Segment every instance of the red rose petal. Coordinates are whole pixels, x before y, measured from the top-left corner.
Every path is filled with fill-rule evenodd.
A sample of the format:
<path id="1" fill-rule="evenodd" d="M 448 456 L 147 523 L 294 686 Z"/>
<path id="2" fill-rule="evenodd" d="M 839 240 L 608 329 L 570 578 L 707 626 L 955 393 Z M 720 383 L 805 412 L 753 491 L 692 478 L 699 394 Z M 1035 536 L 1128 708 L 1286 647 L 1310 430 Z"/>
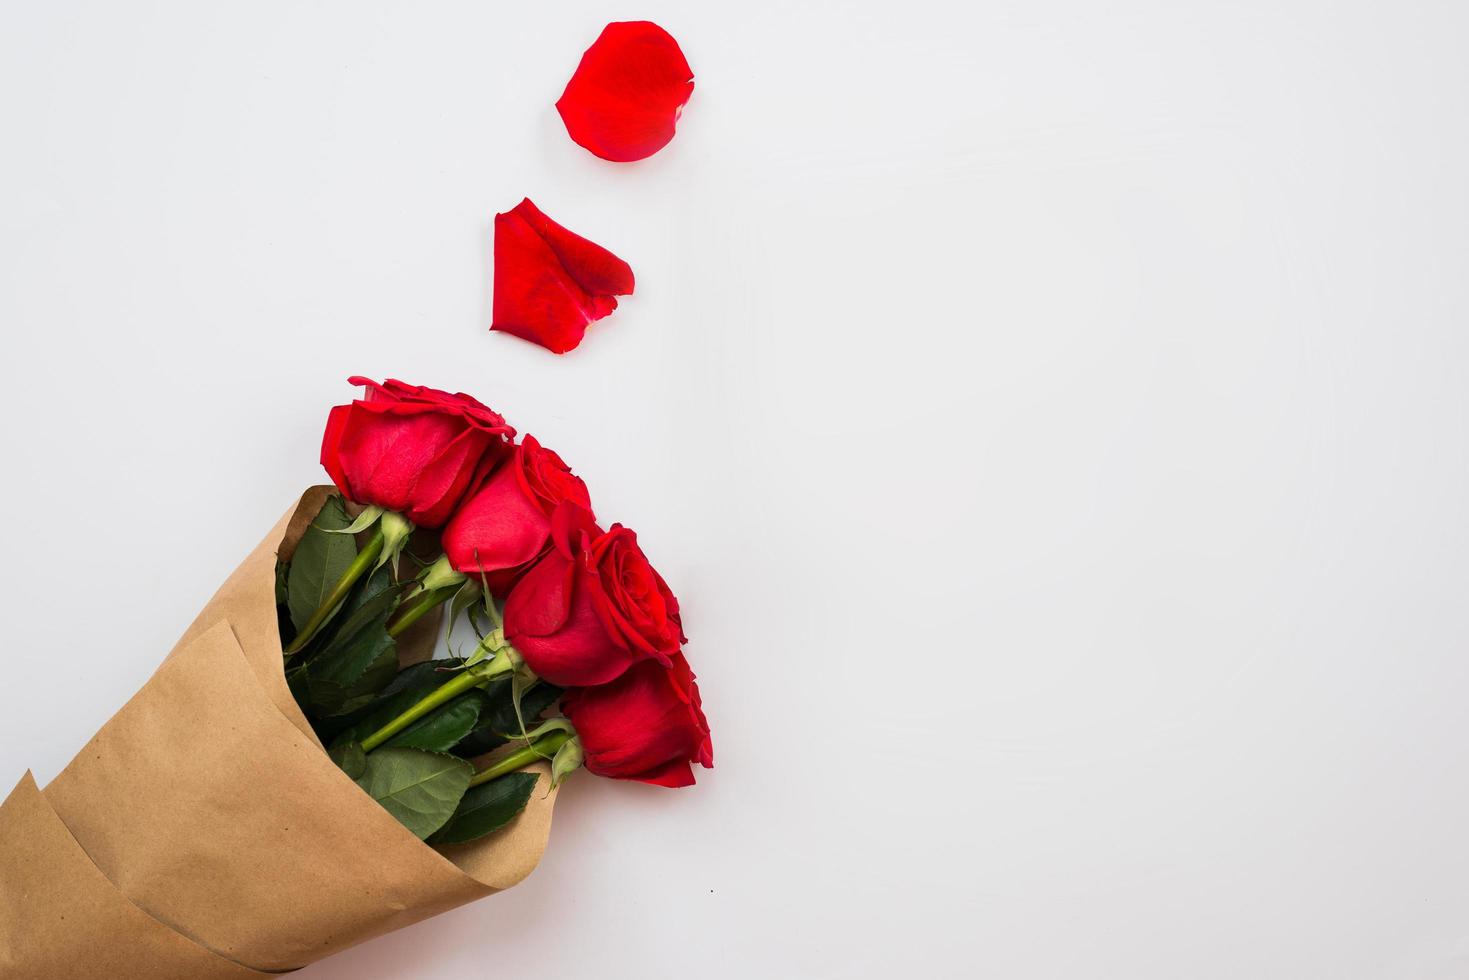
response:
<path id="1" fill-rule="evenodd" d="M 610 314 L 617 306 L 616 295 L 630 295 L 634 289 L 634 275 L 627 263 L 606 249 L 570 231 L 548 218 L 527 198 L 510 211 L 495 216 L 494 292 L 492 329 L 516 335 L 560 354 L 575 348 L 581 342 L 587 325 Z"/>
<path id="2" fill-rule="evenodd" d="M 556 106 L 573 140 L 597 156 L 610 161 L 627 162 L 648 158 L 672 140 L 680 113 L 694 90 L 693 74 L 676 40 L 656 24 L 643 21 L 610 23 L 585 54 Z"/>
<path id="3" fill-rule="evenodd" d="M 690 763 L 682 759 L 674 759 L 663 765 L 650 770 L 638 776 L 628 777 L 638 781 L 667 788 L 680 788 L 695 785 L 696 781 Z"/>

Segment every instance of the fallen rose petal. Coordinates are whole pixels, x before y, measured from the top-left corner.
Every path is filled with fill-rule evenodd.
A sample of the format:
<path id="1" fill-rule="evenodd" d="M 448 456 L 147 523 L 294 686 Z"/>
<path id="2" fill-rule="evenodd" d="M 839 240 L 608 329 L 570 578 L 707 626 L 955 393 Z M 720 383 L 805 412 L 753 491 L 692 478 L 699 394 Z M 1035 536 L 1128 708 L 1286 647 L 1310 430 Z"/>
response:
<path id="1" fill-rule="evenodd" d="M 676 40 L 655 23 L 641 21 L 610 23 L 585 54 L 556 106 L 573 140 L 597 156 L 610 161 L 631 162 L 651 156 L 672 140 L 681 111 L 694 89 L 693 74 Z"/>
<path id="2" fill-rule="evenodd" d="M 512 210 L 495 216 L 493 321 L 491 328 L 526 339 L 559 354 L 578 347 L 588 324 L 609 314 L 618 307 L 615 296 L 634 293 L 634 275 L 629 265 L 609 251 L 559 225 L 543 213 L 527 198 Z"/>

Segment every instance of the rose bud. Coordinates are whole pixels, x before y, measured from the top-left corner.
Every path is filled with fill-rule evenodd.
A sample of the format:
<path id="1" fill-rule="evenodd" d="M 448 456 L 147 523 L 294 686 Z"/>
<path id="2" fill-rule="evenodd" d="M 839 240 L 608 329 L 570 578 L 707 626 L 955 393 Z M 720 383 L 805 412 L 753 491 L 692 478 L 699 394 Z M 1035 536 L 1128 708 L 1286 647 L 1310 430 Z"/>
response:
<path id="1" fill-rule="evenodd" d="M 453 569 L 477 581 L 483 580 L 493 594 L 504 595 L 518 577 L 550 544 L 551 516 L 565 500 L 589 509 L 591 501 L 586 487 L 557 454 L 541 445 L 529 434 L 474 492 L 470 493 L 443 532 L 444 551 Z"/>
<path id="2" fill-rule="evenodd" d="M 653 660 L 636 664 L 611 683 L 596 687 L 571 689 L 563 696 L 562 710 L 575 727 L 587 769 L 598 775 L 674 787 L 693 785 L 692 761 L 713 768 L 712 740 L 694 677 L 682 653 L 675 653 L 667 667 Z"/>
<path id="3" fill-rule="evenodd" d="M 588 510 L 564 501 L 551 516 L 551 548 L 526 572 L 511 591 L 504 609 L 504 634 L 536 675 L 557 686 L 590 686 L 610 682 L 639 660 L 652 659 L 666 665 L 684 641 L 677 600 L 638 547 L 634 531 L 617 524 L 604 533 Z"/>
<path id="4" fill-rule="evenodd" d="M 332 409 L 324 437 L 321 460 L 336 485 L 349 500 L 397 513 L 417 526 L 440 527 L 447 521 L 474 480 L 498 460 L 515 432 L 500 415 L 466 394 L 453 394 L 388 379 L 383 385 L 362 377 L 352 377 L 349 383 L 367 386 L 366 398 Z"/>

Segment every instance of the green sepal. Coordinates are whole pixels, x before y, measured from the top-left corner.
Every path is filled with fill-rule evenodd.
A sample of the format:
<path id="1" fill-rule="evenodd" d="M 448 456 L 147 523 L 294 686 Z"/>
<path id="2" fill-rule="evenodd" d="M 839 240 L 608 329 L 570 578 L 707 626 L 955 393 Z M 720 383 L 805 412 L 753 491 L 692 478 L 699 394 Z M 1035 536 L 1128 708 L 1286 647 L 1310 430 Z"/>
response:
<path id="1" fill-rule="evenodd" d="M 444 639 L 445 649 L 452 654 L 453 650 L 452 643 L 453 624 L 457 622 L 459 616 L 467 610 L 473 610 L 477 604 L 481 589 L 480 585 L 472 579 L 467 579 L 451 599 L 449 604 L 448 621 L 451 628 L 445 631 Z M 473 616 L 471 611 L 470 622 L 474 624 Z"/>
<path id="2" fill-rule="evenodd" d="M 384 547 L 375 567 L 380 568 L 390 563 L 396 578 L 398 573 L 399 557 L 405 547 L 414 529 L 414 524 L 395 511 L 385 510 L 380 513 L 381 529 L 384 535 Z"/>
<path id="3" fill-rule="evenodd" d="M 481 585 L 484 599 L 483 607 L 492 624 L 493 629 L 503 629 L 503 614 L 497 603 L 495 598 L 488 586 L 487 576 L 481 572 Z"/>
<path id="4" fill-rule="evenodd" d="M 449 613 L 451 623 L 455 621 L 465 610 L 475 606 L 482 593 L 481 585 L 472 579 L 467 579 L 451 599 Z"/>
<path id="5" fill-rule="evenodd" d="M 369 528 L 379 520 L 384 512 L 382 507 L 375 505 L 370 505 L 364 509 L 360 515 L 348 526 L 334 530 L 330 533 L 355 535 Z"/>
<path id="6" fill-rule="evenodd" d="M 417 577 L 421 590 L 427 592 L 446 590 L 452 587 L 457 589 L 470 581 L 465 575 L 454 569 L 447 555 L 440 555 L 435 561 L 425 566 Z"/>
<path id="7" fill-rule="evenodd" d="M 526 731 L 514 736 L 515 741 L 524 741 L 528 744 L 554 731 L 565 731 L 575 736 L 575 729 L 570 721 L 563 717 L 558 717 L 547 720 L 531 731 Z"/>
<path id="8" fill-rule="evenodd" d="M 526 670 L 517 670 L 511 677 L 511 700 L 516 722 L 516 729 L 521 737 L 530 738 L 526 733 L 526 725 L 522 705 L 523 695 L 528 686 L 533 686 L 537 679 Z"/>
<path id="9" fill-rule="evenodd" d="M 557 751 L 552 761 L 552 769 L 551 782 L 553 788 L 558 787 L 563 780 L 582 765 L 584 760 L 583 750 L 579 738 L 573 737 L 562 745 Z"/>
<path id="10" fill-rule="evenodd" d="M 476 648 L 465 660 L 465 666 L 471 666 L 499 655 L 502 651 L 510 649 L 504 637 L 503 628 L 497 627 L 482 636 Z"/>

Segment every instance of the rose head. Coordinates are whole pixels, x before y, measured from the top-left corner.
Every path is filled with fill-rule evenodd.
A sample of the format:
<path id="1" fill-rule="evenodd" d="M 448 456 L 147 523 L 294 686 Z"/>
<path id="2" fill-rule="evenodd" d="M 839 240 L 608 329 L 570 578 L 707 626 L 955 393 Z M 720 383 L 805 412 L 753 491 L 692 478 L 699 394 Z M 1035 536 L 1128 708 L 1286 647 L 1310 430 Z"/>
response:
<path id="1" fill-rule="evenodd" d="M 443 534 L 443 547 L 453 568 L 474 580 L 487 582 L 492 593 L 504 595 L 520 573 L 545 551 L 550 542 L 552 514 L 564 500 L 590 509 L 588 489 L 556 453 L 543 447 L 529 434 L 476 490 L 472 491 L 450 521 Z"/>
<path id="2" fill-rule="evenodd" d="M 677 599 L 637 545 L 635 533 L 617 524 L 604 533 L 586 509 L 566 501 L 558 506 L 551 518 L 551 546 L 510 591 L 504 611 L 504 633 L 534 673 L 557 686 L 592 686 L 613 680 L 638 661 L 652 659 L 666 666 L 684 641 Z"/>
<path id="3" fill-rule="evenodd" d="M 613 778 L 635 780 L 672 788 L 694 784 L 691 762 L 698 762 L 707 769 L 713 766 L 712 740 L 693 675 L 682 653 L 674 654 L 668 666 L 650 660 L 636 664 L 612 682 L 601 686 L 569 690 L 563 697 L 562 710 L 575 726 L 589 772 Z"/>
<path id="4" fill-rule="evenodd" d="M 349 500 L 397 512 L 419 526 L 438 527 L 447 521 L 476 477 L 501 457 L 514 433 L 501 416 L 469 396 L 388 380 L 381 384 L 362 377 L 352 377 L 349 383 L 367 387 L 366 397 L 331 410 L 323 441 L 321 461 L 336 485 Z"/>

